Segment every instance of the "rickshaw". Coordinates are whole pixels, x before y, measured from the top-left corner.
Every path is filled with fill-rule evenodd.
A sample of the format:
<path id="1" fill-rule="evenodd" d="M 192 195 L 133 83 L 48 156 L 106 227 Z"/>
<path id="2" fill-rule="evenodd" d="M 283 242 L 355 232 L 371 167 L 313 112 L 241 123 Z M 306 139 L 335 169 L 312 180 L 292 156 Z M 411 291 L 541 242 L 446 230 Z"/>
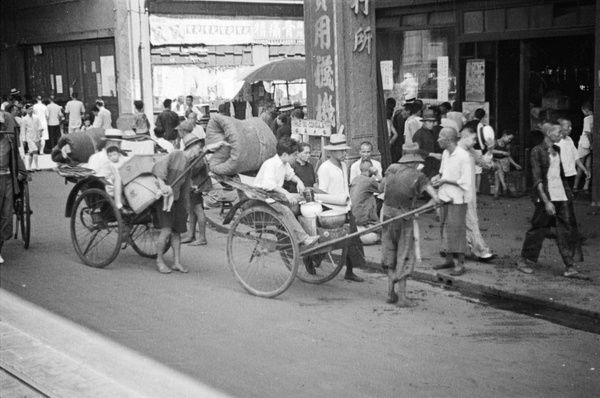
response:
<path id="1" fill-rule="evenodd" d="M 29 248 L 31 233 L 31 210 L 28 179 L 19 182 L 19 187 L 20 193 L 15 195 L 13 201 L 13 213 L 15 218 L 14 239 L 18 239 L 20 233 L 20 235 L 25 249 Z M 18 132 L 14 132 L 0 131 L 0 134 L 11 135 L 13 136 L 13 142 L 18 144 Z M 15 164 L 17 164 L 19 153 L 16 149 L 12 151 L 15 159 Z"/>

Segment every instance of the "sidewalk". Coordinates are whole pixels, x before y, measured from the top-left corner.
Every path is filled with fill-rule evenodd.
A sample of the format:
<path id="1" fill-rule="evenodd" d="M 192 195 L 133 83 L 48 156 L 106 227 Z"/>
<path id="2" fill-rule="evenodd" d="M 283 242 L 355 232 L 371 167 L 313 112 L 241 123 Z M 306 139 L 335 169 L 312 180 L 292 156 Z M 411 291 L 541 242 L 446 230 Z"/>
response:
<path id="1" fill-rule="evenodd" d="M 8 398 L 45 396 L 82 398 L 115 397 L 225 397 L 225 395 L 211 389 L 169 368 L 115 343 L 91 331 L 40 308 L 0 288 L 0 367 L 8 373 L 0 371 L 0 396 Z M 36 394 L 27 384 L 43 394 Z"/>
<path id="2" fill-rule="evenodd" d="M 593 279 L 586 281 L 569 279 L 562 276 L 564 269 L 555 240 L 546 240 L 537 267 L 532 275 L 523 274 L 516 270 L 516 262 L 519 257 L 525 234 L 529 227 L 534 206 L 528 196 L 520 198 L 510 198 L 495 200 L 489 196 L 480 196 L 478 206 L 478 214 L 483 238 L 497 256 L 491 263 L 480 262 L 476 259 L 468 258 L 466 264 L 468 272 L 460 277 L 452 277 L 445 271 L 435 271 L 430 266 L 444 262 L 439 255 L 440 243 L 439 225 L 432 214 L 423 215 L 420 220 L 422 263 L 415 268 L 413 279 L 427 282 L 442 283 L 466 292 L 489 294 L 554 309 L 588 316 L 600 320 L 600 227 L 600 216 L 597 209 L 589 206 L 589 197 L 575 202 L 575 209 L 580 231 L 588 238 L 583 248 L 585 262 L 577 265 L 577 270 Z M 367 266 L 372 269 L 380 270 L 381 245 L 364 246 Z M 228 233 L 228 227 L 222 225 L 223 216 L 219 215 L 220 209 L 210 209 L 205 211 L 210 224 L 220 232 Z"/>

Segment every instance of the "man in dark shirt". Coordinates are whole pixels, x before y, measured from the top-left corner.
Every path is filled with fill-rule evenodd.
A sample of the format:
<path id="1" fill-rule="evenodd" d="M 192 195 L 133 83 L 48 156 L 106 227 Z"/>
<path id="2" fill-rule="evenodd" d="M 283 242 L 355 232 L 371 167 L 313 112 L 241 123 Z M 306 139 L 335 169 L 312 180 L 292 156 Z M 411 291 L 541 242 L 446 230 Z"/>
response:
<path id="1" fill-rule="evenodd" d="M 523 245 L 520 259 L 517 264 L 517 270 L 527 274 L 533 273 L 532 265 L 536 264 L 544 241 L 551 226 L 555 225 L 557 230 L 557 243 L 559 251 L 566 268 L 563 276 L 573 278 L 585 278 L 575 270 L 575 261 L 584 261 L 578 232 L 572 209 L 573 194 L 565 178 L 560 158 L 560 148 L 557 144 L 562 138 L 559 125 L 548 123 L 544 125 L 544 141 L 533 149 L 531 153 L 531 168 L 533 180 L 533 198 L 535 205 L 535 210 L 531 221 L 532 227 L 527 231 Z"/>
<path id="2" fill-rule="evenodd" d="M 164 132 L 164 139 L 174 144 L 178 138 L 178 134 L 175 129 L 179 124 L 179 116 L 173 111 L 171 109 L 172 100 L 166 99 L 163 103 L 164 108 L 163 112 L 158 115 L 156 121 L 156 127 L 162 128 Z"/>
<path id="3" fill-rule="evenodd" d="M 436 138 L 433 130 L 436 119 L 433 110 L 427 109 L 424 113 L 422 118 L 423 126 L 413 134 L 413 142 L 419 144 L 419 153 L 424 159 L 424 167 L 422 171 L 425 176 L 429 179 L 438 174 L 442 155 L 441 153 L 436 153 Z"/>
<path id="4" fill-rule="evenodd" d="M 316 178 L 314 168 L 309 160 L 310 156 L 310 144 L 303 142 L 298 144 L 298 153 L 296 159 L 296 161 L 290 164 L 295 174 L 304 184 L 307 189 L 315 186 Z M 291 193 L 298 193 L 296 184 L 291 181 L 286 181 L 283 187 Z"/>
<path id="5" fill-rule="evenodd" d="M 370 224 L 375 224 L 378 222 L 377 207 L 374 194 L 379 192 L 379 182 L 373 178 L 373 163 L 369 160 L 361 160 L 360 167 L 361 174 L 353 179 L 350 185 L 351 209 L 356 221 L 356 226 L 366 226 Z"/>

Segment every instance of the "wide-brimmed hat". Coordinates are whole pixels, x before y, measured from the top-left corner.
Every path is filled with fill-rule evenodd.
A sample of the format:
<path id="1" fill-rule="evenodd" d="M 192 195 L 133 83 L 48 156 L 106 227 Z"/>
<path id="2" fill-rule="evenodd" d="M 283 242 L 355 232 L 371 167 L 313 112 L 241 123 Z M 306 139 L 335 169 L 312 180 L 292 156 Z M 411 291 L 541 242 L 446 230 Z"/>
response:
<path id="1" fill-rule="evenodd" d="M 15 88 L 12 88 L 10 91 L 10 95 L 19 95 L 20 93 L 20 91 Z"/>
<path id="2" fill-rule="evenodd" d="M 194 144 L 201 141 L 201 139 L 194 134 L 188 134 L 184 136 L 182 140 L 184 145 L 184 149 L 187 149 Z"/>
<path id="3" fill-rule="evenodd" d="M 192 132 L 195 127 L 194 123 L 188 120 L 185 120 L 174 129 L 179 130 L 189 133 Z"/>
<path id="4" fill-rule="evenodd" d="M 326 150 L 348 150 L 352 148 L 346 144 L 346 136 L 343 134 L 332 134 L 330 137 L 330 145 L 327 145 L 323 148 Z"/>
<path id="5" fill-rule="evenodd" d="M 278 111 L 283 112 L 291 111 L 294 110 L 294 106 L 292 105 L 283 105 L 278 108 Z"/>
<path id="6" fill-rule="evenodd" d="M 427 109 L 423 112 L 422 121 L 436 121 L 437 119 L 434 111 L 430 109 Z"/>
<path id="7" fill-rule="evenodd" d="M 419 149 L 419 145 L 416 143 L 407 143 L 402 146 L 403 155 L 398 162 L 399 163 L 425 162 L 424 161 L 423 157 L 418 153 Z"/>
<path id="8" fill-rule="evenodd" d="M 117 129 L 111 129 L 113 128 L 105 130 L 104 136 L 105 134 L 105 139 L 110 140 L 118 139 L 122 139 L 123 135 L 123 133 L 121 130 Z"/>

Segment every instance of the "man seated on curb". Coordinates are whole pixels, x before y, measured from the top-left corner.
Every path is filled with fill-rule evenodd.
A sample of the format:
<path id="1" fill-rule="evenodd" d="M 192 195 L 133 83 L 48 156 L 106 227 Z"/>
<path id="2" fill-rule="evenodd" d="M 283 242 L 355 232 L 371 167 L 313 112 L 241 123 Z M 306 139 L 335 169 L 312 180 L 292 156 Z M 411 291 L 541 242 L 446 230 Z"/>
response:
<path id="1" fill-rule="evenodd" d="M 414 209 L 417 198 L 425 191 L 433 198 L 424 206 L 429 206 L 439 202 L 437 194 L 424 174 L 417 167 L 425 162 L 419 151 L 419 146 L 415 143 L 403 144 L 402 150 L 404 154 L 398 162 L 393 164 L 387 169 L 383 180 L 379 188 L 385 195 L 382 211 L 384 221 L 401 215 Z M 382 267 L 387 270 L 388 278 L 388 296 L 387 303 L 395 304 L 400 307 L 411 307 L 416 304 L 406 297 L 406 282 L 414 269 L 416 261 L 414 225 L 416 221 L 413 217 L 398 220 L 383 226 L 382 239 Z M 398 293 L 394 292 L 396 282 L 398 286 Z"/>
<path id="2" fill-rule="evenodd" d="M 379 192 L 379 182 L 373 177 L 374 169 L 371 160 L 361 160 L 360 168 L 361 174 L 353 179 L 350 185 L 351 209 L 353 215 L 356 221 L 356 226 L 366 226 L 376 224 L 379 220 L 377 213 L 377 206 L 374 194 Z"/>
<path id="3" fill-rule="evenodd" d="M 289 138 L 283 138 L 277 142 L 277 154 L 264 162 L 259 171 L 254 182 L 254 186 L 265 190 L 279 193 L 285 196 L 290 205 L 295 205 L 298 201 L 298 197 L 284 189 L 283 186 L 285 180 L 291 181 L 295 183 L 299 191 L 303 191 L 305 187 L 303 183 L 294 173 L 290 164 L 295 161 L 298 149 L 298 142 Z M 289 226 L 300 244 L 305 245 L 309 245 L 315 243 L 319 239 L 319 235 L 311 236 L 307 234 L 296 218 L 291 209 L 287 206 L 278 202 L 275 202 L 270 205 L 281 214 L 286 225 Z"/>

